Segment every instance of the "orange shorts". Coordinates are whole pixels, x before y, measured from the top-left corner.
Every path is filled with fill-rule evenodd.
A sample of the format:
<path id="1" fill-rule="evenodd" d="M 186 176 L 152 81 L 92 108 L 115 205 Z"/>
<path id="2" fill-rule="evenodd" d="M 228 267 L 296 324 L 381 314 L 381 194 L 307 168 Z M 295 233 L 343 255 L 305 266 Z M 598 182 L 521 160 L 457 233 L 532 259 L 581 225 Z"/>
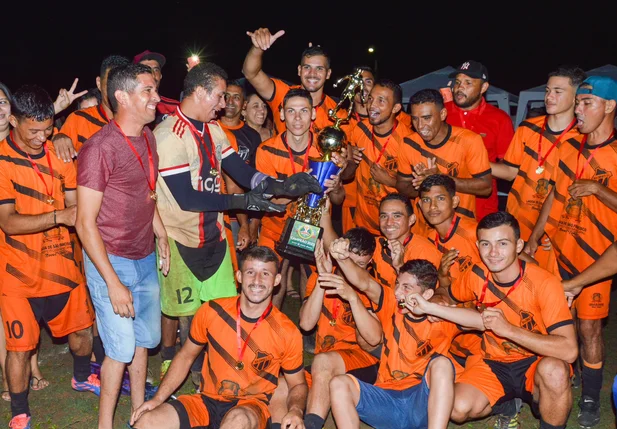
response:
<path id="1" fill-rule="evenodd" d="M 180 395 L 177 400 L 169 402 L 174 408 L 178 414 L 180 421 L 180 429 L 219 428 L 227 412 L 236 407 L 243 407 L 253 412 L 257 418 L 259 423 L 257 428 L 264 429 L 270 425 L 270 415 L 267 404 L 257 399 L 241 399 L 234 401 L 227 402 L 217 400 L 201 394 L 193 394 L 191 395 Z"/>
<path id="2" fill-rule="evenodd" d="M 343 233 L 344 233 L 356 226 L 354 222 L 354 216 L 356 208 L 355 207 L 347 206 L 343 205 L 341 209 L 342 215 L 341 213 Z"/>
<path id="3" fill-rule="evenodd" d="M 376 381 L 379 363 L 379 359 L 358 347 L 358 349 L 332 350 L 324 353 L 337 353 L 342 359 L 345 366 L 345 373 L 353 375 L 364 382 L 372 384 Z M 309 389 L 312 385 L 312 379 L 311 368 L 310 366 L 306 368 L 305 375 Z"/>
<path id="4" fill-rule="evenodd" d="M 0 309 L 2 316 L 6 339 L 6 349 L 12 351 L 21 352 L 35 349 L 39 343 L 40 329 L 39 320 L 44 320 L 54 337 L 61 337 L 91 327 L 94 320 L 94 312 L 85 283 L 81 284 L 69 292 L 46 297 L 34 298 L 7 296 L 2 296 L 0 300 Z"/>
<path id="5" fill-rule="evenodd" d="M 455 358 L 467 359 L 470 355 L 482 355 L 481 345 L 482 337 L 475 333 L 466 333 L 464 332 L 457 335 L 452 341 L 449 351 Z"/>
<path id="6" fill-rule="evenodd" d="M 455 382 L 472 385 L 483 393 L 489 401 L 492 408 L 501 398 L 505 400 L 518 397 L 529 403 L 533 402 L 534 379 L 538 363 L 544 358 L 535 356 L 508 363 L 484 359 L 479 355 L 469 357 L 465 369 Z"/>

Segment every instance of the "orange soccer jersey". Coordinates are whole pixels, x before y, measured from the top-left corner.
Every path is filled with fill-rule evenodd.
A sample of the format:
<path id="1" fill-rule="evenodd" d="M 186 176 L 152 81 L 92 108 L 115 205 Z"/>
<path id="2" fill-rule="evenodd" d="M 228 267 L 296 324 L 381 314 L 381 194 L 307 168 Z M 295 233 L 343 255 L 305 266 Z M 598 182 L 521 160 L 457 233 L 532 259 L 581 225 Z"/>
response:
<path id="1" fill-rule="evenodd" d="M 78 254 L 82 251 L 77 242 L 71 239 L 68 229 L 64 226 L 57 226 L 43 232 L 28 234 L 8 235 L 0 233 L 1 276 L 0 283 L 3 295 L 29 298 L 49 296 L 69 292 L 84 282 L 84 278 L 80 268 Z M 43 150 L 40 155 L 29 155 L 43 177 L 38 175 L 27 156 L 9 136 L 0 143 L 0 204 L 14 204 L 16 212 L 21 215 L 38 215 L 65 209 L 65 192 L 76 190 L 76 169 L 72 162 L 67 164 L 58 159 L 53 150 L 51 143 L 47 141 L 48 157 Z M 51 199 L 47 194 L 51 190 Z"/>
<path id="2" fill-rule="evenodd" d="M 450 290 L 451 297 L 460 302 L 478 301 L 482 296 L 485 283 L 486 287 L 483 303 L 497 303 L 493 308 L 502 310 L 503 314 L 511 324 L 535 333 L 547 335 L 557 328 L 574 323 L 559 278 L 536 265 L 520 262 L 523 273 L 522 281 L 501 285 L 497 283 L 490 276 L 487 284 L 486 280 L 487 272 L 478 266 L 469 271 L 457 282 L 451 285 Z M 482 337 L 481 347 L 483 358 L 509 363 L 536 355 L 531 352 L 504 338 L 497 336 L 491 331 L 485 331 Z"/>
<path id="3" fill-rule="evenodd" d="M 286 132 L 285 132 L 265 141 L 259 146 L 256 156 L 256 169 L 261 172 L 275 178 L 284 179 L 296 173 L 308 170 L 308 157 L 321 157 L 314 141 L 312 132 L 309 144 L 308 151 L 298 152 L 293 151 L 286 143 Z M 286 213 L 268 213 L 263 216 L 260 235 L 270 240 L 277 242 L 280 238 L 287 218 L 295 213 L 296 203 L 292 202 L 288 206 Z M 290 157 L 294 159 L 292 164 Z M 304 168 L 306 159 L 306 168 Z"/>
<path id="4" fill-rule="evenodd" d="M 572 138 L 560 146 L 559 155 L 560 159 L 555 181 L 555 199 L 545 229 L 555 250 L 559 267 L 575 276 L 592 264 L 615 240 L 617 232 L 617 215 L 599 199 L 593 195 L 575 199 L 570 196 L 568 188 L 575 180 L 578 173 L 581 180 L 592 180 L 598 182 L 612 191 L 617 193 L 617 141 L 614 137 L 596 147 L 585 144 L 579 158 L 580 143 Z"/>
<path id="5" fill-rule="evenodd" d="M 476 244 L 476 234 L 477 222 L 460 216 L 455 216 L 453 229 L 449 237 L 444 240 L 437 238 L 436 247 L 443 255 L 453 248 L 458 250 L 459 254 L 455 262 L 450 269 L 450 276 L 453 284 L 463 274 L 476 264 L 483 266 Z M 436 230 L 431 230 L 429 238 L 434 244 L 438 235 Z"/>
<path id="6" fill-rule="evenodd" d="M 416 320 L 399 312 L 393 289 L 383 287 L 381 309 L 376 313 L 383 327 L 384 342 L 377 380 L 375 385 L 384 389 L 403 390 L 420 383 L 429 362 L 434 354 L 441 354 L 446 356 L 453 337 L 460 331 L 455 324 L 448 322 L 430 323 L 425 316 Z"/>
<path id="7" fill-rule="evenodd" d="M 399 156 L 399 174 L 404 177 L 412 177 L 413 167 L 419 163 L 427 164 L 427 158 L 436 158 L 437 167 L 441 173 L 460 179 L 480 178 L 492 174 L 488 158 L 488 154 L 480 135 L 468 130 L 453 126 L 449 126 L 449 132 L 442 142 L 436 145 L 430 145 L 426 143 L 416 134 L 404 140 Z M 457 214 L 470 219 L 475 219 L 475 195 L 456 192 L 461 201 L 456 209 Z M 416 207 L 417 221 L 412 231 L 428 237 L 431 228 L 426 221 L 420 209 Z"/>
<path id="8" fill-rule="evenodd" d="M 397 275 L 396 271 L 392 265 L 392 259 L 385 237 L 378 237 L 376 241 L 376 247 L 373 258 L 375 268 L 376 278 L 382 285 L 394 288 L 396 283 Z M 431 242 L 424 237 L 415 234 L 411 234 L 406 242 L 403 243 L 404 249 L 403 261 L 406 262 L 413 259 L 425 259 L 432 263 L 438 268 L 441 260 L 442 254 Z"/>
<path id="9" fill-rule="evenodd" d="M 109 119 L 106 114 L 101 105 L 97 105 L 81 110 L 77 110 L 69 115 L 59 132 L 70 137 L 76 150 L 79 151 L 84 143 L 88 139 L 105 125 L 109 123 Z"/>
<path id="10" fill-rule="evenodd" d="M 527 242 L 538 219 L 539 213 L 548 194 L 554 185 L 554 178 L 559 161 L 559 147 L 566 141 L 581 136 L 575 127 L 563 135 L 555 148 L 551 148 L 558 139 L 561 133 L 552 132 L 545 124 L 546 115 L 527 120 L 520 124 L 504 157 L 504 163 L 519 170 L 518 174 L 514 180 L 507 201 L 507 211 L 518 219 L 521 231 L 521 238 Z M 540 159 L 544 160 L 543 165 L 539 166 Z"/>
<path id="11" fill-rule="evenodd" d="M 360 148 L 364 148 L 362 159 L 355 172 L 357 191 L 356 208 L 354 218 L 354 222 L 356 226 L 365 228 L 375 235 L 379 235 L 379 206 L 381 201 L 388 193 L 396 192 L 396 188 L 384 185 L 375 180 L 370 171 L 372 165 L 376 163 L 382 167 L 395 178 L 399 163 L 398 157 L 404 139 L 412 133 L 405 125 L 399 123 L 386 135 L 375 134 L 372 127 L 367 120 L 357 124 L 351 132 L 350 140 L 352 144 Z"/>
<path id="12" fill-rule="evenodd" d="M 254 331 L 257 320 L 241 315 L 241 335 L 243 344 L 251 332 L 242 360 L 243 369 L 236 369 L 239 357 L 236 328 L 238 296 L 209 301 L 203 304 L 197 312 L 191 325 L 190 338 L 197 345 L 207 345 L 205 359 L 202 369 L 202 382 L 200 388 L 203 395 L 220 401 L 230 401 L 241 399 L 255 398 L 267 403 L 277 386 L 280 371 L 291 374 L 303 371 L 302 337 L 297 327 L 280 311 L 274 306 Z"/>

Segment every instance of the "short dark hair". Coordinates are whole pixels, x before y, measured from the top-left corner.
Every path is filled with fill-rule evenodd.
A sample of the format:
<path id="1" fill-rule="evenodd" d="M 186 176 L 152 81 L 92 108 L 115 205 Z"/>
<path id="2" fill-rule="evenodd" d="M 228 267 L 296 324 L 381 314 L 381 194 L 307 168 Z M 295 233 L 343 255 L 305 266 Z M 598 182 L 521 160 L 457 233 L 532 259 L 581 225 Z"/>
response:
<path id="1" fill-rule="evenodd" d="M 315 45 L 308 48 L 307 48 L 302 52 L 300 64 L 303 64 L 304 58 L 307 57 L 320 56 L 324 56 L 326 59 L 326 65 L 327 69 L 330 69 L 330 57 L 322 47 L 318 45 Z"/>
<path id="2" fill-rule="evenodd" d="M 272 249 L 268 247 L 262 246 L 255 246 L 246 249 L 242 251 L 240 255 L 238 267 L 239 267 L 241 271 L 245 261 L 251 259 L 259 261 L 266 263 L 270 262 L 274 262 L 276 266 L 276 274 L 279 270 L 280 260 L 276 253 Z"/>
<path id="3" fill-rule="evenodd" d="M 500 211 L 487 215 L 481 219 L 477 226 L 477 233 L 483 229 L 490 229 L 498 227 L 504 225 L 509 226 L 513 229 L 516 241 L 520 238 L 520 228 L 518 220 L 511 214 L 504 211 Z"/>
<path id="4" fill-rule="evenodd" d="M 436 174 L 428 176 L 424 179 L 419 188 L 418 193 L 421 196 L 424 192 L 429 192 L 432 187 L 436 186 L 440 186 L 444 187 L 451 197 L 454 197 L 456 193 L 456 187 L 454 179 L 449 176 L 442 174 Z"/>
<path id="5" fill-rule="evenodd" d="M 580 86 L 587 77 L 586 72 L 578 66 L 570 65 L 561 65 L 554 70 L 548 74 L 548 78 L 555 77 L 564 77 L 569 78 L 571 85 L 576 89 Z"/>
<path id="6" fill-rule="evenodd" d="M 241 93 L 244 98 L 246 98 L 247 94 L 246 88 L 245 87 L 240 80 L 234 79 L 236 80 L 230 80 L 227 82 L 227 86 L 235 86 L 240 88 L 241 89 Z"/>
<path id="7" fill-rule="evenodd" d="M 11 105 L 11 114 L 20 121 L 23 119 L 33 119 L 38 122 L 41 122 L 49 119 L 53 119 L 55 113 L 53 101 L 47 92 L 39 86 L 35 85 L 24 85 L 17 90 L 13 95 Z"/>
<path id="8" fill-rule="evenodd" d="M 443 97 L 439 91 L 434 89 L 422 89 L 411 96 L 409 102 L 410 106 L 422 104 L 427 103 L 431 103 L 435 104 L 438 108 L 440 110 L 444 108 L 444 101 Z"/>
<path id="9" fill-rule="evenodd" d="M 360 256 L 373 255 L 376 248 L 375 237 L 366 229 L 362 227 L 356 227 L 348 230 L 342 237 L 350 241 L 349 250 L 356 249 L 352 252 Z"/>
<path id="10" fill-rule="evenodd" d="M 283 100 L 282 106 L 285 106 L 286 104 L 291 98 L 296 97 L 306 98 L 309 102 L 312 109 L 313 105 L 313 101 L 311 95 L 311 93 L 307 90 L 303 88 L 291 88 L 293 89 L 289 89 L 285 96 Z"/>
<path id="11" fill-rule="evenodd" d="M 400 85 L 389 79 L 380 79 L 375 82 L 373 87 L 380 86 L 390 89 L 393 93 L 393 98 L 394 104 L 402 104 L 402 89 Z"/>
<path id="12" fill-rule="evenodd" d="M 110 72 L 112 70 L 118 67 L 127 65 L 132 62 L 126 57 L 118 55 L 110 55 L 103 59 L 101 64 L 99 77 L 102 79 L 106 72 Z"/>
<path id="13" fill-rule="evenodd" d="M 391 201 L 398 201 L 402 202 L 405 206 L 408 217 L 413 214 L 413 207 L 410 201 L 409 197 L 397 192 L 393 192 L 387 194 L 380 202 L 380 209 L 384 202 Z"/>
<path id="14" fill-rule="evenodd" d="M 424 259 L 412 259 L 404 263 L 399 270 L 399 274 L 407 273 L 416 277 L 418 285 L 424 290 L 428 289 L 435 290 L 438 282 L 438 274 L 437 269 L 434 264 Z"/>
<path id="15" fill-rule="evenodd" d="M 184 80 L 183 87 L 183 91 L 184 97 L 190 96 L 198 87 L 203 87 L 206 91 L 210 92 L 214 89 L 216 80 L 221 79 L 225 81 L 228 81 L 228 76 L 224 69 L 217 65 L 211 62 L 204 62 L 193 67 L 187 74 Z"/>
<path id="16" fill-rule="evenodd" d="M 118 109 L 118 102 L 114 94 L 118 90 L 131 93 L 135 90 L 139 83 L 137 77 L 142 74 L 148 74 L 152 75 L 152 69 L 148 66 L 139 63 L 135 64 L 129 62 L 128 64 L 114 68 L 109 73 L 107 83 L 107 96 L 112 110 L 115 114 Z"/>
<path id="17" fill-rule="evenodd" d="M 0 91 L 4 92 L 10 104 L 12 104 L 12 94 L 8 87 L 4 84 L 5 83 L 0 82 Z"/>
<path id="18" fill-rule="evenodd" d="M 76 100 L 76 105 L 77 109 L 81 109 L 81 103 L 86 100 L 93 98 L 95 98 L 96 99 L 98 104 L 102 103 L 101 102 L 101 94 L 98 88 L 94 87 L 96 88 L 90 88 L 87 93 L 80 97 Z"/>

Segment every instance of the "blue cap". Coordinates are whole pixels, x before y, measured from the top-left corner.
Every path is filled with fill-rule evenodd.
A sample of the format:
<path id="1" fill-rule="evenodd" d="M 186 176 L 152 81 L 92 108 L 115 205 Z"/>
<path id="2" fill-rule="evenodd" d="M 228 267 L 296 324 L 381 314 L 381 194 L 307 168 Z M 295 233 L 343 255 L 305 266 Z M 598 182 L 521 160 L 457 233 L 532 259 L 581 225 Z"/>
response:
<path id="1" fill-rule="evenodd" d="M 580 85 L 577 91 L 577 94 L 589 94 L 594 95 L 606 100 L 613 100 L 617 101 L 617 81 L 616 81 L 610 77 L 604 76 L 590 76 Z"/>

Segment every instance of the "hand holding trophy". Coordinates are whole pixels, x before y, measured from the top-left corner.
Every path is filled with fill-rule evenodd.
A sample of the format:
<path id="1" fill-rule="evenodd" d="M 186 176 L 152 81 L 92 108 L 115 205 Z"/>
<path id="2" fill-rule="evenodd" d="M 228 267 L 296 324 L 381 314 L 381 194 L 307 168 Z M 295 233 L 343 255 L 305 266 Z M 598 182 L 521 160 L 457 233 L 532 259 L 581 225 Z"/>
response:
<path id="1" fill-rule="evenodd" d="M 276 245 L 276 249 L 281 255 L 293 256 L 312 261 L 317 240 L 321 238 L 323 230 L 319 225 L 323 206 L 326 202 L 324 184 L 331 176 L 339 174 L 341 170 L 341 165 L 337 165 L 331 158 L 334 153 L 340 153 L 347 144 L 347 138 L 345 132 L 340 128 L 341 124 L 348 122 L 353 112 L 353 100 L 358 90 L 362 94 L 363 89 L 362 70 L 358 68 L 354 73 L 341 78 L 334 86 L 348 79 L 348 82 L 337 105 L 328 111 L 328 116 L 335 124 L 321 129 L 316 140 L 321 158 L 309 158 L 309 167 L 322 187 L 322 192 L 318 194 L 309 193 L 298 200 L 296 213 L 286 223 L 280 240 Z M 342 118 L 336 115 L 346 101 L 350 102 L 346 117 Z"/>

